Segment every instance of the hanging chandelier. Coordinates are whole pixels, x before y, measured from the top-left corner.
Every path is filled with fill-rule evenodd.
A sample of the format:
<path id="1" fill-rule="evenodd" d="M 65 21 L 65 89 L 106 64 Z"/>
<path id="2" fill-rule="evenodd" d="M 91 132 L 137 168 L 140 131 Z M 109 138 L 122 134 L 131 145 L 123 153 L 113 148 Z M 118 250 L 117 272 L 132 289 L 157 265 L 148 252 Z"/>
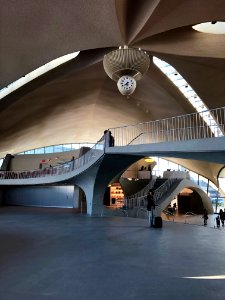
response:
<path id="1" fill-rule="evenodd" d="M 117 82 L 117 86 L 122 95 L 131 95 L 134 91 L 136 87 L 136 81 L 140 80 L 147 71 L 149 67 L 150 63 L 150 59 L 147 53 L 139 48 L 140 49 L 134 48 L 128 48 L 128 46 L 124 46 L 105 55 L 103 61 L 103 66 L 106 73 L 111 79 Z"/>

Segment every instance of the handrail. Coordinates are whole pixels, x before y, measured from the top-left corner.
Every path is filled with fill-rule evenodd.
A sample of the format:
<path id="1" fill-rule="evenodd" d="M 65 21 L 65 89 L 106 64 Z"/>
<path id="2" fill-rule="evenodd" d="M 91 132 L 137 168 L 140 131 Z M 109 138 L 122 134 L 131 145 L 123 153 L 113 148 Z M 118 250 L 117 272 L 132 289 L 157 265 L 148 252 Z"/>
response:
<path id="1" fill-rule="evenodd" d="M 154 193 L 154 200 L 156 204 L 169 189 L 174 183 L 175 182 L 176 182 L 180 179 L 175 178 L 171 178 L 171 177 L 169 178 L 160 186 L 159 187 Z"/>
<path id="2" fill-rule="evenodd" d="M 186 212 L 185 215 L 185 224 L 187 223 L 186 219 L 187 220 L 186 218 L 189 216 L 196 216 L 197 214 L 190 212 Z"/>
<path id="3" fill-rule="evenodd" d="M 69 143 L 50 145 L 32 149 L 30 149 L 17 153 L 13 154 L 16 155 L 21 155 L 38 154 L 49 154 L 56 153 L 67 152 L 80 149 L 80 148 L 85 147 L 92 147 L 96 144 L 94 143 L 85 142 L 81 143 Z M 53 151 L 49 151 L 52 147 Z M 58 149 L 61 148 L 60 150 Z"/>
<path id="4" fill-rule="evenodd" d="M 13 171 L 0 171 L 0 180 L 9 179 L 25 179 L 34 178 L 45 177 L 62 175 L 73 171 L 78 169 L 88 163 L 97 158 L 99 158 L 103 155 L 104 151 L 104 141 L 103 139 L 97 143 L 88 151 L 83 155 L 76 159 L 66 162 L 60 166 L 49 167 L 44 169 L 45 170 L 36 170 L 38 169 L 33 170 Z"/>
<path id="5" fill-rule="evenodd" d="M 180 141 L 203 138 L 217 138 L 218 127 L 224 135 L 225 129 L 225 107 L 222 107 L 206 111 L 159 120 L 136 124 L 137 125 L 132 125 L 114 128 L 109 129 L 114 137 L 115 142 L 115 146 L 124 146 L 134 142 L 143 144 L 176 141 Z M 103 138 L 93 146 L 89 151 L 79 158 L 74 160 L 75 161 L 68 162 L 59 167 L 48 168 L 44 171 L 40 170 L 18 171 L 0 171 L 0 179 L 31 178 L 53 176 L 64 174 L 79 168 L 91 160 L 92 160 L 95 155 L 101 156 L 104 149 L 104 138 Z M 210 113 L 217 122 L 216 125 L 209 125 L 204 121 L 203 117 L 207 112 Z M 142 141 L 139 141 L 140 137 Z M 98 154 L 97 151 L 101 151 Z"/>
<path id="6" fill-rule="evenodd" d="M 154 185 L 154 182 L 151 181 L 146 187 L 139 192 L 125 199 L 125 204 L 128 208 L 139 207 L 146 207 L 147 205 L 147 195 L 150 189 L 152 189 Z M 153 199 L 156 204 L 157 204 L 157 202 L 168 190 L 172 185 L 172 184 L 178 180 L 175 178 L 170 179 L 169 177 L 160 187 L 159 187 L 154 191 L 154 197 Z"/>
<path id="7" fill-rule="evenodd" d="M 125 205 L 129 208 L 133 208 L 135 206 L 140 206 L 140 205 L 142 202 L 144 207 L 145 206 L 147 205 L 147 201 L 146 197 L 150 189 L 152 189 L 154 185 L 156 179 L 154 178 L 140 191 L 130 196 L 126 197 L 125 201 Z"/>
<path id="8" fill-rule="evenodd" d="M 221 107 L 223 108 L 218 108 L 175 117 L 141 123 L 132 125 L 112 128 L 109 129 L 114 137 L 115 141 L 115 146 L 124 146 L 138 144 L 158 143 L 163 142 L 171 142 L 207 138 L 215 138 L 219 137 L 224 136 L 225 130 L 225 107 Z M 215 122 L 210 124 L 204 120 L 205 114 L 210 114 Z M 220 134 L 217 134 L 219 130 Z"/>
<path id="9" fill-rule="evenodd" d="M 147 209 L 143 207 L 139 207 L 139 209 L 137 211 L 136 217 L 140 216 L 139 215 L 139 211 L 140 213 L 141 211 L 146 213 L 146 218 L 147 216 Z"/>

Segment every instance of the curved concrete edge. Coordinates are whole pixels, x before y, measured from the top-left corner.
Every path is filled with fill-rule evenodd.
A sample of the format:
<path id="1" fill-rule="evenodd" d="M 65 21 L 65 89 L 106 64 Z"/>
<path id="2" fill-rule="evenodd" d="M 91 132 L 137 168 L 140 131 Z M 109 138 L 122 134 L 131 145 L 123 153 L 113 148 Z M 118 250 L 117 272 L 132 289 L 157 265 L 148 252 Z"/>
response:
<path id="1" fill-rule="evenodd" d="M 189 188 L 196 191 L 200 196 L 202 200 L 204 208 L 208 211 L 209 215 L 213 213 L 213 207 L 209 197 L 208 196 L 199 186 L 192 181 L 187 179 L 184 179 L 182 180 L 171 186 L 171 187 L 168 191 L 157 203 L 163 209 L 165 209 L 178 194 L 185 188 Z"/>
<path id="2" fill-rule="evenodd" d="M 78 176 L 97 163 L 99 162 L 104 155 L 104 151 L 103 153 L 94 159 L 93 159 L 81 167 L 67 173 L 66 173 L 59 175 L 52 175 L 40 177 L 31 178 L 23 179 L 1 179 L 0 181 L 0 185 L 10 186 L 13 185 L 25 185 L 23 186 L 32 185 L 38 185 L 55 184 L 65 182 L 70 180 L 77 176 Z"/>
<path id="3" fill-rule="evenodd" d="M 85 193 L 86 197 L 87 207 L 87 214 L 91 216 L 101 216 L 103 208 L 103 201 L 105 192 L 108 185 L 111 181 L 116 175 L 121 174 L 126 170 L 129 165 L 133 164 L 137 160 L 141 158 L 133 155 L 104 155 L 101 159 L 98 164 L 93 165 L 92 167 L 88 169 L 88 172 L 84 172 L 78 176 L 73 178 L 73 183 L 82 188 Z"/>
<path id="4" fill-rule="evenodd" d="M 147 156 L 172 157 L 176 158 L 193 159 L 204 161 L 219 163 L 225 164 L 225 137 L 218 137 L 214 138 L 197 139 L 180 141 L 168 142 L 162 142 L 146 144 L 134 145 L 123 146 L 107 147 L 105 150 L 106 154 L 129 154 Z"/>

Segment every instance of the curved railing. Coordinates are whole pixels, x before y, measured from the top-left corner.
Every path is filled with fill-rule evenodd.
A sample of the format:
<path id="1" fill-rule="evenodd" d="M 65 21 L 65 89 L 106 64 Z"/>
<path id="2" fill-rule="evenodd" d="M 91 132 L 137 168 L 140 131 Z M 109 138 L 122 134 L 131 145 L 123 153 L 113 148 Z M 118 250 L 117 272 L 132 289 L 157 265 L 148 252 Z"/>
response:
<path id="1" fill-rule="evenodd" d="M 147 201 L 146 197 L 149 191 L 150 190 L 152 189 L 156 180 L 156 178 L 153 178 L 143 189 L 136 193 L 130 196 L 127 196 L 125 200 L 125 205 L 127 208 L 140 207 L 147 206 Z"/>
<path id="2" fill-rule="evenodd" d="M 178 116 L 170 118 L 159 120 L 136 124 L 128 126 L 113 128 L 109 129 L 114 137 L 115 142 L 115 146 L 121 146 L 153 143 L 183 141 L 188 140 L 208 138 L 215 138 L 224 136 L 225 130 L 225 107 L 221 107 L 223 108 L 218 108 L 191 114 Z M 214 120 L 210 123 L 205 121 L 204 118 L 208 114 L 211 116 L 210 120 Z"/>
<path id="3" fill-rule="evenodd" d="M 154 195 L 154 202 L 157 203 L 158 203 L 158 202 L 165 194 L 171 187 L 174 183 L 182 180 L 183 179 L 172 178 L 168 178 L 160 187 L 155 190 Z"/>
<path id="4" fill-rule="evenodd" d="M 103 155 L 104 151 L 104 141 L 102 138 L 99 142 L 94 145 L 90 150 L 80 157 L 76 159 L 66 162 L 60 166 L 48 167 L 42 170 L 36 170 L 38 169 L 33 170 L 13 171 L 0 171 L 0 180 L 3 179 L 25 179 L 43 177 L 56 176 L 65 174 L 71 172 L 80 168 L 90 162 L 99 158 Z"/>
<path id="5" fill-rule="evenodd" d="M 42 147 L 28 150 L 14 154 L 17 155 L 21 155 L 38 154 L 43 154 L 58 153 L 72 151 L 77 150 L 83 147 L 89 147 L 91 148 L 95 146 L 95 143 L 90 143 L 87 142 L 83 143 L 70 143 L 51 145 Z"/>
<path id="6" fill-rule="evenodd" d="M 205 138 L 218 138 L 218 129 L 224 137 L 225 129 L 225 107 L 224 107 L 197 113 L 174 117 L 166 119 L 147 122 L 129 126 L 120 127 L 109 129 L 114 137 L 115 142 L 115 146 L 124 146 L 136 144 L 142 144 L 180 141 Z M 44 170 L 14 171 L 0 171 L 0 179 L 31 178 L 51 176 L 59 175 L 70 172 L 81 167 L 82 166 L 93 159 L 96 155 L 100 157 L 104 150 L 104 139 L 102 138 L 99 142 L 92 147 L 86 154 L 75 160 L 56 167 L 48 168 Z M 207 124 L 202 117 L 207 114 L 209 113 L 217 123 Z"/>
<path id="7" fill-rule="evenodd" d="M 141 208 L 146 208 L 147 206 L 147 197 L 149 190 L 153 188 L 155 181 L 151 181 L 146 187 L 137 193 L 126 198 L 125 201 L 125 206 L 128 208 L 132 208 L 136 207 Z M 168 178 L 165 182 L 154 191 L 154 197 L 153 199 L 155 204 L 158 205 L 159 200 L 160 200 L 171 187 L 174 183 L 178 181 L 180 179 L 174 178 Z"/>

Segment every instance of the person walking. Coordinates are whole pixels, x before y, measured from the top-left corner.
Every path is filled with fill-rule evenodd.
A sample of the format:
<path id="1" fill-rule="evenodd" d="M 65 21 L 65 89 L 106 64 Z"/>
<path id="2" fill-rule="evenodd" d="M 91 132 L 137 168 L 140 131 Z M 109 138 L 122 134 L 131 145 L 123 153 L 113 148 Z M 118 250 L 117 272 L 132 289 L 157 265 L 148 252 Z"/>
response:
<path id="1" fill-rule="evenodd" d="M 220 217 L 219 214 L 216 218 L 216 223 L 218 229 L 220 226 Z"/>
<path id="2" fill-rule="evenodd" d="M 222 209 L 220 209 L 219 214 L 222 226 L 224 226 L 224 213 Z"/>
<path id="3" fill-rule="evenodd" d="M 208 217 L 208 213 L 206 209 L 204 209 L 203 212 L 204 226 L 208 225 L 207 224 Z"/>

